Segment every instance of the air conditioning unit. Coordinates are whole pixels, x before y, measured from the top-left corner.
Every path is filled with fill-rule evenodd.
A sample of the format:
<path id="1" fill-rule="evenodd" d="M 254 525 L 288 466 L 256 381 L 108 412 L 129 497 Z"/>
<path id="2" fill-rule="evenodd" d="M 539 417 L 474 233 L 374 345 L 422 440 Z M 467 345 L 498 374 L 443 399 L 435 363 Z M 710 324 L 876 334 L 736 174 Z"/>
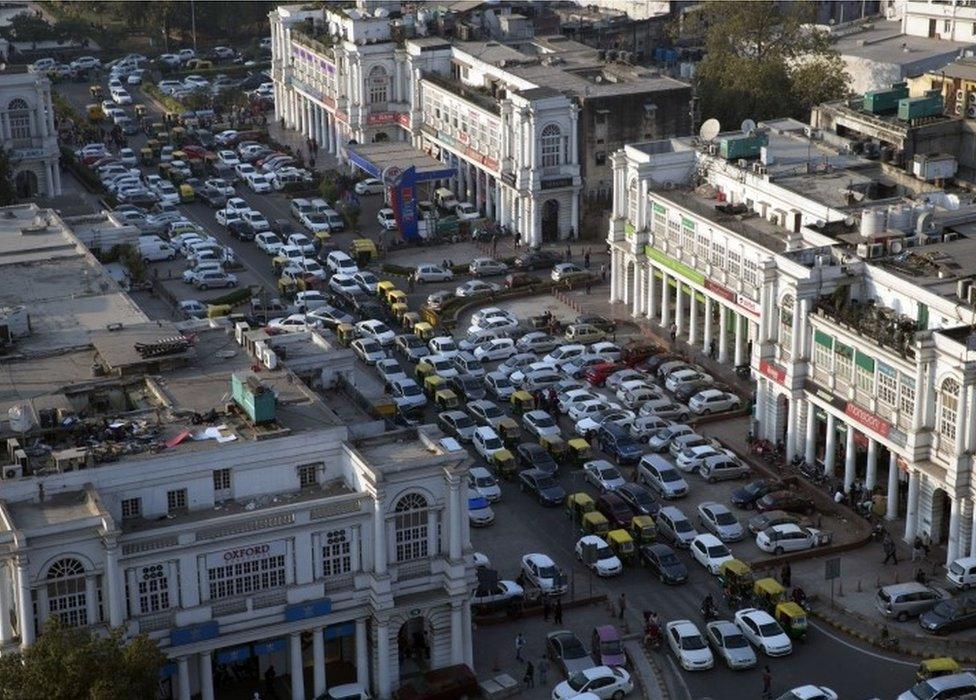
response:
<path id="1" fill-rule="evenodd" d="M 969 118 L 976 118 L 976 105 L 970 105 L 966 111 L 966 116 Z"/>
<path id="2" fill-rule="evenodd" d="M 946 243 L 954 241 L 960 238 L 960 234 L 954 232 L 949 233 L 942 234 L 942 242 Z"/>
<path id="3" fill-rule="evenodd" d="M 963 102 L 957 101 L 954 107 L 954 112 L 956 116 L 963 116 L 965 112 L 965 106 Z"/>
<path id="4" fill-rule="evenodd" d="M 967 93 L 968 97 L 968 102 L 971 104 L 976 104 L 976 91 L 971 91 Z"/>
<path id="5" fill-rule="evenodd" d="M 957 88 L 955 98 L 957 103 L 966 101 L 966 91 Z"/>
<path id="6" fill-rule="evenodd" d="M 956 293 L 958 298 L 962 300 L 968 300 L 969 298 L 970 292 L 973 286 L 973 280 L 971 279 L 962 279 L 957 282 L 957 289 Z"/>
<path id="7" fill-rule="evenodd" d="M 17 479 L 22 478 L 24 474 L 23 466 L 16 464 L 12 464 L 3 466 L 2 478 L 6 480 Z"/>
<path id="8" fill-rule="evenodd" d="M 235 326 L 235 338 L 236 342 L 240 345 L 244 345 L 245 339 L 245 333 L 250 330 L 250 325 L 246 322 L 236 322 L 234 328 Z"/>
<path id="9" fill-rule="evenodd" d="M 976 285 L 969 287 L 967 298 L 967 303 L 972 306 L 976 306 Z"/>

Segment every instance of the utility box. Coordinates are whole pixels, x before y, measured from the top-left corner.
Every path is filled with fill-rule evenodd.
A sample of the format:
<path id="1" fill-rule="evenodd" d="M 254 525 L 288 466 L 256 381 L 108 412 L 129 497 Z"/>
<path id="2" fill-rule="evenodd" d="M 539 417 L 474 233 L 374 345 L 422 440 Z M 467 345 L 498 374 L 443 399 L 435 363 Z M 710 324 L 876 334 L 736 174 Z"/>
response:
<path id="1" fill-rule="evenodd" d="M 720 153 L 721 157 L 727 160 L 733 160 L 741 158 L 753 158 L 759 156 L 763 147 L 768 145 L 768 132 L 761 131 L 746 135 L 727 137 L 720 140 Z"/>
<path id="2" fill-rule="evenodd" d="M 276 395 L 270 388 L 266 387 L 260 379 L 253 373 L 249 372 L 233 373 L 231 378 L 232 390 L 232 395 L 235 402 L 245 413 L 253 424 L 258 424 L 274 421 L 276 416 Z"/>
<path id="3" fill-rule="evenodd" d="M 907 83 L 902 82 L 892 84 L 891 89 L 878 91 L 866 92 L 863 98 L 863 110 L 875 114 L 894 113 L 898 108 L 898 104 L 900 100 L 909 96 Z"/>
<path id="4" fill-rule="evenodd" d="M 916 119 L 941 115 L 943 112 L 943 98 L 939 89 L 926 92 L 925 96 L 913 98 L 904 98 L 898 101 L 898 118 L 903 121 L 910 121 Z"/>
<path id="5" fill-rule="evenodd" d="M 931 153 L 933 154 L 915 155 L 913 162 L 913 173 L 917 178 L 929 182 L 954 178 L 958 168 L 958 163 L 955 156 L 943 153 Z"/>

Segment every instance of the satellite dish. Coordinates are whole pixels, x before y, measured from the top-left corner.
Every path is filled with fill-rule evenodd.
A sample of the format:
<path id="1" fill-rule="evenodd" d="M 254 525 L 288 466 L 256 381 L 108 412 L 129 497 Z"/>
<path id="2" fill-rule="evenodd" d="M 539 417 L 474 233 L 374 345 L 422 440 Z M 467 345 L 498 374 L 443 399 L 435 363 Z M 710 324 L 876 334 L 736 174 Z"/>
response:
<path id="1" fill-rule="evenodd" d="M 710 118 L 704 122 L 701 126 L 699 133 L 700 138 L 705 141 L 712 141 L 720 132 L 721 126 L 718 120 L 714 118 Z"/>
<path id="2" fill-rule="evenodd" d="M 742 121 L 740 128 L 743 134 L 747 135 L 751 133 L 757 126 L 754 120 L 748 118 Z"/>

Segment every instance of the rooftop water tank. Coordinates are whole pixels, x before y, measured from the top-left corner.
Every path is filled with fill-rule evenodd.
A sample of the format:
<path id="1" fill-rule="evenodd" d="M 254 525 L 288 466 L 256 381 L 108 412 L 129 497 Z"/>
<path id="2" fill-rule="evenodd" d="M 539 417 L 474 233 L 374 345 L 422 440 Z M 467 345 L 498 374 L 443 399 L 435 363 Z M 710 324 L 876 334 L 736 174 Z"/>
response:
<path id="1" fill-rule="evenodd" d="M 888 216 L 887 225 L 888 229 L 906 232 L 911 230 L 914 220 L 914 216 L 912 208 L 907 205 L 900 204 L 898 205 L 893 205 L 888 208 Z"/>
<path id="2" fill-rule="evenodd" d="M 867 209 L 862 212 L 860 227 L 860 233 L 862 237 L 872 239 L 882 235 L 886 227 L 886 221 L 887 215 L 884 209 L 878 208 L 873 209 Z"/>

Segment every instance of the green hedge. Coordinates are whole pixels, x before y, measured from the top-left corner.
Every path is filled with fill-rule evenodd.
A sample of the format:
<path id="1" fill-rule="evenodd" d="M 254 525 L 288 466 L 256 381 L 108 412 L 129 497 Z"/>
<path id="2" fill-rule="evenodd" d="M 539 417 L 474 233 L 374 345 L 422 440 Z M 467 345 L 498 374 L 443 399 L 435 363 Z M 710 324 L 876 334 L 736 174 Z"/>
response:
<path id="1" fill-rule="evenodd" d="M 182 103 L 171 96 L 164 93 L 155 85 L 150 83 L 145 83 L 142 88 L 143 92 L 152 98 L 163 107 L 166 111 L 182 113 L 186 110 Z"/>
<path id="2" fill-rule="evenodd" d="M 219 297 L 209 300 L 209 304 L 219 304 L 236 305 L 250 299 L 252 295 L 252 290 L 248 287 L 243 287 L 234 290 Z"/>
<path id="3" fill-rule="evenodd" d="M 416 271 L 415 267 L 402 266 L 389 263 L 384 263 L 381 267 L 381 271 L 387 274 L 403 276 L 404 277 L 408 277 Z"/>

